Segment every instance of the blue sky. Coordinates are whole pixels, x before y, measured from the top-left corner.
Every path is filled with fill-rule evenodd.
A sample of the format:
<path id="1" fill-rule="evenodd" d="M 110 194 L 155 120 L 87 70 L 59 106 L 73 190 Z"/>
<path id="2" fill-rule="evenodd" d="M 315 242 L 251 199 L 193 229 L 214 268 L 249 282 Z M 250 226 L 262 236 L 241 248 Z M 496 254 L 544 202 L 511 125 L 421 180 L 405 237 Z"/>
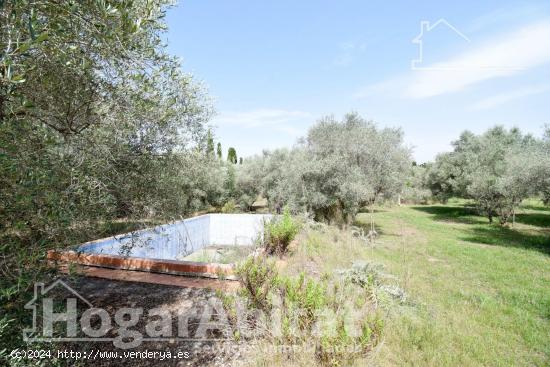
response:
<path id="1" fill-rule="evenodd" d="M 224 153 L 229 146 L 234 146 L 240 156 L 248 156 L 269 149 L 293 145 L 318 118 L 331 114 L 339 118 L 349 111 L 356 111 L 381 126 L 397 126 L 404 130 L 406 143 L 414 148 L 414 158 L 420 162 L 432 160 L 438 152 L 451 150 L 450 144 L 465 128 L 478 133 L 494 125 L 515 126 L 539 136 L 544 124 L 550 121 L 550 1 L 472 1 L 452 2 L 430 1 L 271 1 L 183 0 L 178 6 L 169 10 L 167 16 L 169 28 L 167 39 L 169 50 L 183 60 L 183 68 L 205 84 L 214 100 L 216 114 L 213 119 L 216 139 L 222 142 Z"/>

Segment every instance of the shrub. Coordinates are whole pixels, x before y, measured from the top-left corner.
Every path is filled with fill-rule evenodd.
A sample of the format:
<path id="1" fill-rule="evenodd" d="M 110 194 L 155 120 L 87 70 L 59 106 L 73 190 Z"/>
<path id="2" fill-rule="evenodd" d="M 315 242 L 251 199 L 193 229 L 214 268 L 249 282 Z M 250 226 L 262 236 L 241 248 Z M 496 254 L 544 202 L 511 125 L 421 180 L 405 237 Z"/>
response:
<path id="1" fill-rule="evenodd" d="M 370 286 L 354 284 L 353 280 L 339 277 L 332 281 L 327 277 L 320 280 L 309 278 L 303 273 L 296 277 L 278 275 L 273 263 L 262 257 L 251 258 L 238 267 L 237 273 L 243 286 L 241 294 L 248 302 L 248 307 L 280 315 L 280 333 L 274 333 L 272 328 L 266 325 L 260 328 L 271 342 L 279 345 L 290 344 L 301 345 L 310 344 L 315 345 L 314 358 L 322 365 L 348 365 L 358 358 L 366 355 L 380 340 L 383 324 L 377 310 L 376 294 Z M 304 356 L 285 354 L 285 358 L 300 358 Z"/>
<path id="2" fill-rule="evenodd" d="M 314 279 L 306 278 L 304 273 L 301 273 L 299 277 L 295 278 L 291 277 L 278 277 L 278 290 L 283 302 L 284 308 L 286 310 L 294 311 L 294 314 L 291 313 L 284 316 L 288 318 L 294 317 L 297 325 L 300 330 L 306 330 L 312 326 L 316 320 L 319 312 L 322 308 L 326 307 L 328 302 L 327 298 L 326 285 L 322 282 L 317 281 Z M 287 339 L 291 339 L 292 335 L 286 335 Z"/>
<path id="3" fill-rule="evenodd" d="M 253 307 L 265 310 L 270 309 L 270 303 L 268 298 L 271 291 L 275 286 L 277 282 L 277 272 L 274 263 L 269 261 L 263 257 L 259 256 L 255 257 L 251 256 L 237 267 L 236 273 L 242 286 L 242 293 L 250 302 Z"/>
<path id="4" fill-rule="evenodd" d="M 281 218 L 275 218 L 265 224 L 264 233 L 264 240 L 266 252 L 269 254 L 276 254 L 281 255 L 286 253 L 289 244 L 294 239 L 300 228 L 299 224 L 291 215 L 288 209 L 285 210 Z"/>
<path id="5" fill-rule="evenodd" d="M 407 301 L 407 294 L 402 288 L 395 284 L 391 284 L 394 276 L 383 272 L 384 268 L 381 264 L 377 264 L 368 262 L 359 261 L 353 263 L 352 267 L 337 272 L 345 282 L 349 282 L 362 288 L 374 295 L 378 299 L 378 303 L 384 306 L 389 302 L 396 301 L 402 303 Z"/>
<path id="6" fill-rule="evenodd" d="M 379 279 L 382 269 L 382 265 L 373 264 L 365 262 L 355 262 L 351 268 L 339 272 L 345 280 L 357 285 L 361 287 L 366 289 L 374 287 L 379 285 Z"/>
<path id="7" fill-rule="evenodd" d="M 232 199 L 228 200 L 223 206 L 221 210 L 221 212 L 226 214 L 233 213 L 236 211 L 236 204 L 234 200 Z"/>

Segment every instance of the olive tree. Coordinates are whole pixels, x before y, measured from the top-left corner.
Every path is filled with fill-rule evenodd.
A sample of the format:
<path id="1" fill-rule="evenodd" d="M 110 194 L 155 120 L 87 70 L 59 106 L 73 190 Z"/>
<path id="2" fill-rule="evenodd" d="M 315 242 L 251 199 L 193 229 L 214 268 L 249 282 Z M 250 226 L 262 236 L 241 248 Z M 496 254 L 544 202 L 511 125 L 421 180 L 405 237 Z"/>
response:
<path id="1" fill-rule="evenodd" d="M 354 203 L 351 213 L 353 213 L 361 206 L 374 204 L 378 199 L 387 199 L 397 196 L 402 190 L 410 162 L 410 149 L 404 146 L 402 133 L 400 129 L 387 128 L 379 129 L 374 123 L 365 120 L 355 113 L 350 113 L 340 122 L 331 117 L 323 119 L 309 130 L 306 140 L 306 145 L 309 151 L 318 159 L 328 163 L 336 161 L 347 168 L 345 183 L 342 187 L 346 192 L 345 197 L 356 197 L 352 200 L 346 199 L 346 203 Z"/>
<path id="2" fill-rule="evenodd" d="M 411 203 L 427 203 L 432 197 L 431 191 L 427 187 L 427 179 L 430 165 L 422 164 L 424 165 L 419 165 L 413 164 L 409 169 L 403 190 L 400 197 L 404 202 Z"/>
<path id="3" fill-rule="evenodd" d="M 300 140 L 294 148 L 265 152 L 262 156 L 246 160 L 241 171 L 245 178 L 239 181 L 246 182 L 256 181 L 260 183 L 260 192 L 267 197 L 272 205 L 288 206 L 291 210 L 311 213 L 316 219 L 341 223 L 349 223 L 362 205 L 370 205 L 380 199 L 390 198 L 401 192 L 407 169 L 410 165 L 410 151 L 403 144 L 401 131 L 397 129 L 379 129 L 371 122 L 365 120 L 356 114 L 347 114 L 341 122 L 331 117 L 323 118 L 310 129 L 306 137 Z"/>
<path id="4" fill-rule="evenodd" d="M 535 180 L 537 189 L 542 198 L 545 205 L 550 205 L 550 125 L 546 125 L 544 134 L 543 139 L 540 145 L 539 154 L 535 161 L 539 163 L 538 168 L 534 172 Z"/>
<path id="5" fill-rule="evenodd" d="M 480 213 L 486 216 L 491 223 L 497 215 L 501 224 L 506 224 L 514 214 L 516 209 L 524 198 L 543 192 L 548 183 L 546 178 L 550 168 L 548 157 L 548 149 L 544 142 L 529 135 L 524 135 L 517 129 L 506 130 L 502 127 L 497 126 L 480 135 L 475 135 L 470 132 L 464 132 L 459 139 L 453 143 L 454 151 L 439 155 L 429 170 L 427 184 L 434 196 L 445 199 L 451 196 L 470 198 L 475 201 Z"/>
<path id="6" fill-rule="evenodd" d="M 46 250 L 54 246 L 72 245 L 120 231 L 122 223 L 132 230 L 133 223 L 152 218 L 174 218 L 217 202 L 223 193 L 223 171 L 216 160 L 205 156 L 200 148 L 207 143 L 208 122 L 211 112 L 210 104 L 203 87 L 183 71 L 177 59 L 169 55 L 163 45 L 164 14 L 171 1 L 70 1 L 22 0 L 0 2 L 0 151 L 0 285 L 3 316 L 17 321 L 25 291 L 37 280 L 43 281 Z M 2 345 L 16 342 L 18 337 L 0 335 Z"/>

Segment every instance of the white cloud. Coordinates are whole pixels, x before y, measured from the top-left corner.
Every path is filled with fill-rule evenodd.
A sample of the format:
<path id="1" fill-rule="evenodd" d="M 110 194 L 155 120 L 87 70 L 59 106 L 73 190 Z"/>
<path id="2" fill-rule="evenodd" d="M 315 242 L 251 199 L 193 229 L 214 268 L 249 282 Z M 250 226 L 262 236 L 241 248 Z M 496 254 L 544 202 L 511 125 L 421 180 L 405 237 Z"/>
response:
<path id="1" fill-rule="evenodd" d="M 271 109 L 255 109 L 255 110 L 236 112 L 226 112 L 216 116 L 213 120 L 214 125 L 221 127 L 240 127 L 246 129 L 260 129 L 264 132 L 269 131 L 279 133 L 283 133 L 293 138 L 298 137 L 304 133 L 305 126 L 308 126 L 313 118 L 312 114 L 308 112 L 297 110 Z"/>
<path id="2" fill-rule="evenodd" d="M 351 41 L 342 42 L 339 46 L 339 52 L 333 61 L 333 66 L 340 67 L 345 67 L 351 65 L 355 60 L 357 56 L 365 51 L 367 46 L 365 42 L 359 43 Z"/>
<path id="3" fill-rule="evenodd" d="M 425 98 L 461 91 L 468 87 L 487 80 L 514 75 L 521 72 L 550 62 L 550 48 L 546 46 L 550 37 L 550 20 L 526 26 L 513 32 L 495 37 L 468 51 L 442 62 L 422 66 L 423 70 L 416 70 L 404 75 L 362 88 L 355 96 L 364 97 L 376 94 L 383 94 L 400 95 L 406 98 L 416 99 Z"/>
<path id="4" fill-rule="evenodd" d="M 282 125 L 275 128 L 275 130 L 285 133 L 293 137 L 299 137 L 303 135 L 304 133 L 304 129 L 297 128 L 293 126 L 286 125 Z"/>
<path id="5" fill-rule="evenodd" d="M 311 114 L 307 112 L 295 110 L 269 109 L 255 109 L 255 110 L 240 112 L 228 112 L 222 113 L 214 118 L 213 121 L 215 124 L 220 126 L 225 125 L 237 126 L 249 128 L 273 126 L 280 128 L 294 122 L 311 118 Z"/>
<path id="6" fill-rule="evenodd" d="M 525 23 L 526 19 L 540 19 L 540 14 L 545 14 L 548 9 L 548 5 L 538 4 L 529 4 L 525 2 L 518 4 L 503 4 L 501 7 L 490 12 L 479 16 L 473 19 L 468 27 L 464 31 L 468 33 L 473 33 L 481 30 L 488 29 L 495 26 L 502 25 L 518 24 L 518 21 Z"/>
<path id="7" fill-rule="evenodd" d="M 471 85 L 490 79 L 513 75 L 525 70 L 550 62 L 550 48 L 544 46 L 550 38 L 550 22 L 544 22 L 525 27 L 515 32 L 491 41 L 482 46 L 460 55 L 450 60 L 428 66 L 429 70 L 421 70 L 413 76 L 412 80 L 405 91 L 406 95 L 412 98 L 424 98 L 459 91 Z"/>
<path id="8" fill-rule="evenodd" d="M 522 88 L 511 92 L 499 94 L 479 101 L 473 105 L 472 104 L 472 109 L 488 109 L 496 107 L 517 99 L 524 98 L 529 96 L 543 93 L 550 92 L 550 85 L 540 85 L 538 86 L 531 86 Z"/>

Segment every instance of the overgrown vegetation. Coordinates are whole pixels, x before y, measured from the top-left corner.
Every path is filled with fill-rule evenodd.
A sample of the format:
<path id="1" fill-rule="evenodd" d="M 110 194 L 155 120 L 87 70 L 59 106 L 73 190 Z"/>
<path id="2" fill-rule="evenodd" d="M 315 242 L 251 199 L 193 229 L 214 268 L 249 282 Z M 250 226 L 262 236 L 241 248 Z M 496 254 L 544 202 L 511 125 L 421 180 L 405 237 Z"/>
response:
<path id="1" fill-rule="evenodd" d="M 353 355 L 354 361 L 340 355 L 333 356 L 333 360 L 348 365 L 504 365 L 545 365 L 550 357 L 547 345 L 547 336 L 550 324 L 544 319 L 549 300 L 544 289 L 549 280 L 548 266 L 549 240 L 547 229 L 550 222 L 547 211 L 538 200 L 524 201 L 518 210 L 516 225 L 512 228 L 489 224 L 487 219 L 477 215 L 475 207 L 469 201 L 450 199 L 447 205 L 377 206 L 374 214 L 380 236 L 373 244 L 366 244 L 350 232 L 315 222 L 306 223 L 297 237 L 297 245 L 290 248 L 284 260 L 277 260 L 278 271 L 259 272 L 270 276 L 244 278 L 257 280 L 244 288 L 263 289 L 260 303 L 273 307 L 273 300 L 283 301 L 268 294 L 286 294 L 296 309 L 306 310 L 331 303 L 322 294 L 331 294 L 331 284 L 349 284 L 341 288 L 346 300 L 354 300 L 357 295 L 368 300 L 376 300 L 378 315 L 383 314 L 384 327 L 375 351 Z M 310 365 L 313 360 L 324 363 L 320 355 L 301 349 L 272 349 L 278 345 L 284 345 L 288 341 L 264 335 L 255 349 L 245 355 L 248 365 Z M 356 225 L 370 227 L 370 213 L 359 213 Z M 329 339 L 332 346 L 355 345 L 349 339 Z M 264 266 L 265 259 L 250 260 L 255 274 Z M 375 293 L 375 298 L 370 298 L 357 289 L 364 287 Z M 305 310 L 301 320 L 303 325 L 310 324 Z M 299 346 L 305 339 L 291 339 Z M 247 299 L 252 299 L 247 289 L 244 294 Z M 285 278 L 282 285 L 275 278 Z"/>
<path id="2" fill-rule="evenodd" d="M 547 365 L 550 360 L 549 340 L 550 322 L 547 316 L 550 304 L 550 297 L 547 285 L 550 281 L 550 235 L 548 231 L 550 216 L 548 211 L 539 200 L 525 200 L 517 210 L 516 225 L 512 228 L 489 223 L 487 218 L 479 217 L 470 202 L 451 198 L 447 204 L 408 206 L 379 207 L 374 215 L 381 234 L 375 246 L 366 255 L 369 259 L 383 264 L 389 273 L 394 274 L 412 304 L 392 309 L 385 320 L 384 343 L 377 352 L 373 364 L 383 366 L 408 365 L 436 365 L 441 366 L 472 365 Z M 359 214 L 357 224 L 370 225 L 369 214 Z"/>
<path id="3" fill-rule="evenodd" d="M 262 257 L 252 257 L 239 267 L 238 272 L 243 288 L 242 294 L 248 302 L 249 307 L 260 310 L 266 315 L 277 315 L 264 325 L 260 324 L 263 319 L 257 319 L 255 327 L 265 331 L 261 336 L 272 345 L 301 347 L 300 352 L 294 353 L 288 350 L 287 359 L 292 360 L 299 360 L 307 356 L 310 362 L 315 360 L 322 365 L 336 366 L 351 363 L 358 358 L 363 357 L 380 341 L 383 324 L 377 310 L 376 290 L 373 283 L 358 285 L 346 278 L 324 278 L 319 280 L 306 276 L 303 272 L 294 277 L 279 274 L 272 262 Z"/>
<path id="4" fill-rule="evenodd" d="M 164 14 L 173 1 L 140 2 L 136 1 L 104 1 L 60 2 L 34 0 L 0 2 L 1 57 L 0 62 L 0 297 L 1 320 L 10 322 L 11 327 L 2 331 L 0 342 L 3 346 L 13 347 L 21 343 L 21 331 L 26 324 L 22 305 L 30 299 L 27 292 L 35 281 L 46 281 L 48 273 L 44 260 L 47 250 L 130 230 L 149 225 L 151 219 L 166 220 L 186 215 L 213 205 L 220 206 L 233 194 L 223 187 L 227 163 L 213 158 L 207 125 L 211 112 L 210 103 L 203 88 L 189 75 L 182 72 L 179 61 L 167 53 L 162 41 L 165 28 Z"/>
<path id="5" fill-rule="evenodd" d="M 251 306 L 261 309 L 269 309 L 271 306 L 269 296 L 272 290 L 276 285 L 277 273 L 274 262 L 262 256 L 252 256 L 238 266 L 236 272 L 250 302 Z"/>
<path id="6" fill-rule="evenodd" d="M 282 255 L 287 252 L 287 248 L 298 232 L 300 228 L 299 222 L 293 218 L 288 209 L 285 209 L 281 218 L 276 217 L 266 222 L 264 226 L 264 247 L 267 254 L 273 254 Z"/>

